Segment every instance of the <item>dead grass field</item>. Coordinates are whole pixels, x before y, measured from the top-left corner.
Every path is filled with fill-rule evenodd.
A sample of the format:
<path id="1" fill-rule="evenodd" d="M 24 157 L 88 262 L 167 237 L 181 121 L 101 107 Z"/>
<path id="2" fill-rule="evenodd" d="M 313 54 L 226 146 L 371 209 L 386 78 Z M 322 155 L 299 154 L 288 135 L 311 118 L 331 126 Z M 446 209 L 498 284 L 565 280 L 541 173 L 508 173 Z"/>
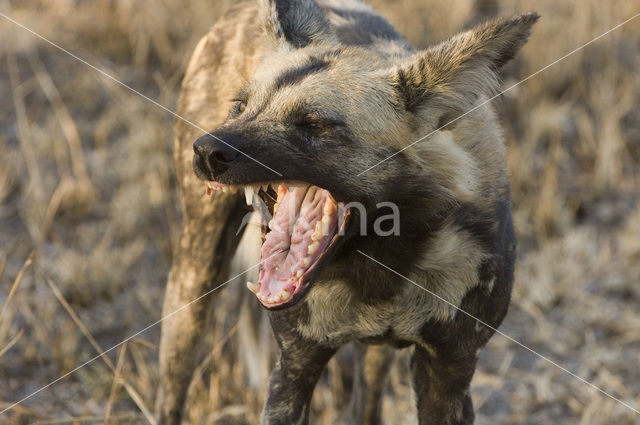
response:
<path id="1" fill-rule="evenodd" d="M 170 158 L 173 116 L 0 17 L 0 410 L 159 319 L 162 296 L 180 217 Z M 640 62 L 640 17 L 527 81 L 495 101 L 505 129 L 512 182 L 514 215 L 520 245 L 513 305 L 501 330 L 640 410 Z M 172 109 L 184 69 L 195 43 L 227 5 L 211 0 L 20 0 L 4 0 L 0 11 Z M 479 424 L 631 425 L 640 423 L 640 416 L 497 334 L 482 353 L 472 389 Z M 0 424 L 148 423 L 143 411 L 152 409 L 157 380 L 158 325 L 0 416 Z M 498 15 L 535 10 L 542 16 L 520 57 L 505 72 L 505 87 L 532 73 L 640 11 L 640 0 L 599 1 L 499 0 Z M 248 388 L 241 364 L 236 361 L 235 316 L 220 308 L 218 325 L 211 337 L 212 351 L 199 370 L 191 390 L 190 419 L 197 424 L 256 424 L 263 393 Z M 375 0 L 372 5 L 421 48 L 478 20 L 472 1 Z M 405 350 L 394 364 L 383 410 L 387 425 L 416 424 L 406 362 L 409 353 Z M 341 424 L 348 383 L 341 380 L 337 362 L 332 362 L 314 396 L 313 424 Z M 33 261 L 20 271 L 34 249 Z"/>

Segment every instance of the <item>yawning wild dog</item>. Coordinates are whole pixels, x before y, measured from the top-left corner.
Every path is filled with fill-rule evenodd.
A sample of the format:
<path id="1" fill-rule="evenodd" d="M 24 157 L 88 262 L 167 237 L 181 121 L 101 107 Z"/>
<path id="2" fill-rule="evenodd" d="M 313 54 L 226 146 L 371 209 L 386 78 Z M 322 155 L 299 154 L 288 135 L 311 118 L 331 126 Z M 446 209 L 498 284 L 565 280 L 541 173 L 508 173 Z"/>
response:
<path id="1" fill-rule="evenodd" d="M 420 424 L 471 424 L 474 417 L 469 388 L 479 350 L 494 332 L 456 309 L 460 308 L 493 327 L 500 325 L 509 305 L 515 250 L 503 141 L 497 120 L 489 103 L 474 109 L 499 89 L 498 70 L 514 56 L 526 40 L 538 15 L 530 14 L 483 24 L 424 51 L 416 51 L 387 22 L 359 1 L 266 0 L 236 4 L 199 43 L 187 69 L 177 112 L 191 123 L 179 119 L 175 128 L 175 163 L 184 214 L 183 231 L 169 279 L 163 314 L 168 314 L 227 280 L 230 260 L 239 246 L 238 228 L 251 205 L 259 211 L 261 226 L 245 226 L 246 250 L 246 269 L 260 262 L 259 276 L 247 285 L 267 312 L 281 354 L 269 381 L 262 424 L 307 424 L 311 394 L 327 362 L 342 345 L 357 340 L 356 355 L 368 367 L 357 367 L 349 422 L 371 424 L 379 422 L 379 400 L 391 356 L 387 347 L 414 347 L 412 370 Z M 157 403 L 159 424 L 179 424 L 194 365 L 196 346 L 205 331 L 205 318 L 215 297 L 207 296 L 163 322 L 160 358 L 162 381 Z M 394 219 L 383 229 L 379 219 L 392 213 Z M 428 137 L 407 149 L 398 151 L 428 133 Z M 190 123 L 212 131 L 206 135 Z M 203 184 L 212 196 L 202 196 Z"/>

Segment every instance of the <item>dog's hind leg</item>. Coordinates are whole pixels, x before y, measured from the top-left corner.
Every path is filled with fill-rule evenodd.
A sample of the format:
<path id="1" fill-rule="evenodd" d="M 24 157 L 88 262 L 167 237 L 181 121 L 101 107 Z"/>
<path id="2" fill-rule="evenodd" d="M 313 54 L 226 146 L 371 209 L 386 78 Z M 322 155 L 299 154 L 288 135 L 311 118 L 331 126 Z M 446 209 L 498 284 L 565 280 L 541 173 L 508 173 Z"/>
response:
<path id="1" fill-rule="evenodd" d="M 353 425 L 380 425 L 381 399 L 387 379 L 388 372 L 394 357 L 394 348 L 384 345 L 365 345 L 356 341 L 354 345 L 355 360 L 356 360 L 353 385 L 349 408 L 349 423 Z"/>
<path id="2" fill-rule="evenodd" d="M 471 425 L 474 421 L 474 415 L 472 402 L 469 392 L 469 388 L 476 364 L 476 355 L 459 355 L 452 353 L 446 356 L 440 355 L 430 355 L 424 347 L 416 344 L 411 364 L 417 403 L 419 425 Z"/>

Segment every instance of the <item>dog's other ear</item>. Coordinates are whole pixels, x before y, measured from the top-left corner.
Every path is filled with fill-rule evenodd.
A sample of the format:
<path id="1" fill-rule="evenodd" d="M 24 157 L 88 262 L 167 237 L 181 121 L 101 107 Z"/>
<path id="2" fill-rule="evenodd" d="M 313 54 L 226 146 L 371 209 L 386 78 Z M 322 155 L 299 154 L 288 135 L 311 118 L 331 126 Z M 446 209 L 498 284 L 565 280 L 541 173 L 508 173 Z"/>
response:
<path id="1" fill-rule="evenodd" d="M 432 112 L 436 107 L 449 117 L 453 113 L 463 113 L 472 108 L 480 97 L 493 95 L 501 84 L 497 71 L 514 57 L 530 35 L 532 25 L 540 18 L 535 12 L 508 19 L 497 20 L 483 24 L 417 54 L 394 68 L 391 74 L 392 83 L 398 91 L 400 97 L 408 111 L 415 112 L 426 109 Z"/>
<path id="2" fill-rule="evenodd" d="M 267 35 L 278 45 L 295 48 L 301 48 L 313 43 L 337 43 L 337 38 L 323 10 L 312 0 L 260 0 L 264 23 Z"/>

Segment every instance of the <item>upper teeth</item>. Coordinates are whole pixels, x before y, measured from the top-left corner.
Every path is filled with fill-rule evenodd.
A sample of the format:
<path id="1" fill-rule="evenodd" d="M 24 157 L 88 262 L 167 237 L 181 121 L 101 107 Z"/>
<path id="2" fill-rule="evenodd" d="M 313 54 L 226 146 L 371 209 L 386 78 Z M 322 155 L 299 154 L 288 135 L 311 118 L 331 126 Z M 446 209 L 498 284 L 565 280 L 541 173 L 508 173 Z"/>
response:
<path id="1" fill-rule="evenodd" d="M 252 204 L 254 191 L 253 187 L 249 186 L 247 186 L 244 188 L 245 194 L 246 205 L 251 206 Z"/>
<path id="2" fill-rule="evenodd" d="M 277 200 L 281 200 L 285 192 L 278 191 L 277 187 L 281 184 L 277 184 L 265 184 L 249 186 L 244 186 L 245 201 L 248 206 L 253 206 L 254 195 L 258 193 L 261 190 L 266 193 L 267 193 L 271 185 L 278 194 Z M 232 193 L 236 193 L 241 186 L 226 185 L 211 181 L 205 181 L 205 186 L 212 190 L 220 190 L 225 193 L 231 192 Z M 295 188 L 295 184 L 285 184 L 287 191 L 293 191 Z"/>

